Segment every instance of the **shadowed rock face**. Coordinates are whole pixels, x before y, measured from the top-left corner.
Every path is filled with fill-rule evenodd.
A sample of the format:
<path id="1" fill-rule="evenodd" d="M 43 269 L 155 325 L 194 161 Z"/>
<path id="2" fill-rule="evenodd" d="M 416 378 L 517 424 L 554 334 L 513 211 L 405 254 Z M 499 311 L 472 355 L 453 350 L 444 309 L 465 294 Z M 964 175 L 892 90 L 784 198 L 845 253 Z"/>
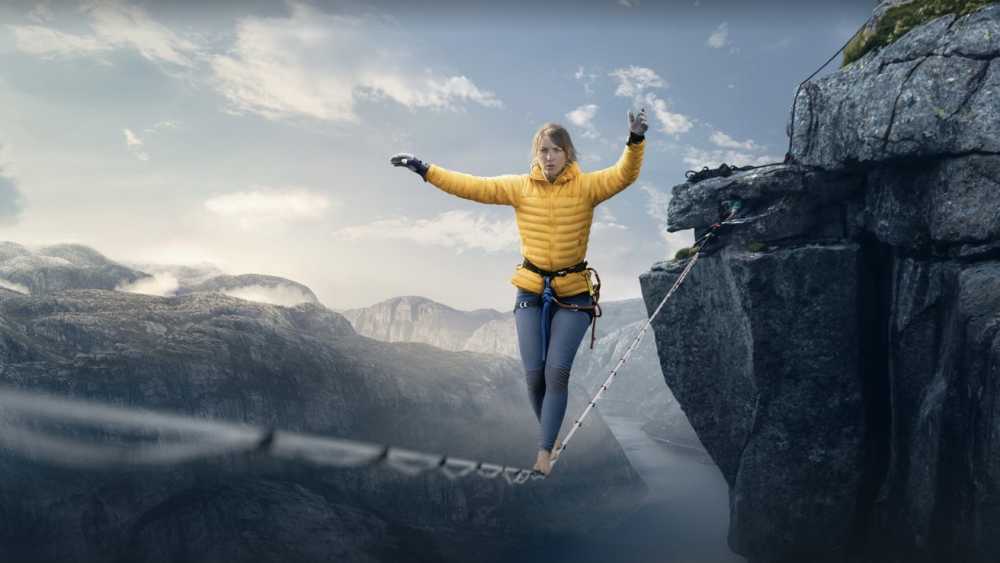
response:
<path id="1" fill-rule="evenodd" d="M 694 228 L 697 236 L 718 220 L 723 201 L 741 199 L 743 213 L 714 240 L 653 325 L 665 379 L 730 485 L 731 547 L 753 562 L 987 562 L 1000 553 L 1000 512 L 995 508 L 1000 486 L 1000 373 L 1000 215 L 996 201 L 1000 188 L 1000 117 L 995 100 L 1000 52 L 1000 5 L 992 5 L 962 18 L 944 17 L 913 30 L 892 46 L 871 53 L 841 71 L 807 84 L 798 98 L 790 162 L 675 187 L 668 211 L 671 230 Z M 639 277 L 648 313 L 654 311 L 686 263 L 662 262 Z"/>
<path id="2" fill-rule="evenodd" d="M 526 400 L 519 366 L 507 357 L 441 351 L 426 345 L 383 343 L 357 335 L 344 317 L 314 303 L 282 308 L 206 292 L 169 298 L 102 290 L 70 290 L 32 296 L 0 291 L 0 384 L 72 397 L 371 442 L 518 467 L 530 467 L 536 450 L 537 426 Z M 232 558 L 259 561 L 312 561 L 334 557 L 350 561 L 406 560 L 415 551 L 427 561 L 509 560 L 504 548 L 550 534 L 585 532 L 635 501 L 644 488 L 599 416 L 579 433 L 552 478 L 514 487 L 503 481 L 470 477 L 451 482 L 437 472 L 411 478 L 386 467 L 347 469 L 288 462 L 250 455 L 230 455 L 168 468 L 82 471 L 47 466 L 7 454 L 0 456 L 0 559 L 12 561 L 215 561 Z M 59 425 L 48 430 L 103 442 L 136 439 L 108 429 L 82 430 Z M 569 409 L 579 413 L 587 398 L 572 392 Z"/>

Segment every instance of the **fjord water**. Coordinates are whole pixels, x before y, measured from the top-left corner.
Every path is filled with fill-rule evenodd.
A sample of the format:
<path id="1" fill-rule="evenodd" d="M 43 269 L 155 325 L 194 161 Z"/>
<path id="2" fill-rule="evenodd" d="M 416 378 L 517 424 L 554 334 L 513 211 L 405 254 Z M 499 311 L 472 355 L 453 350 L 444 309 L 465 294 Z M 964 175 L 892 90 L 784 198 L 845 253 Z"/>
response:
<path id="1" fill-rule="evenodd" d="M 719 469 L 704 456 L 659 443 L 641 430 L 642 421 L 629 417 L 604 415 L 604 419 L 625 451 L 629 460 L 648 486 L 649 492 L 644 502 L 628 517 L 589 542 L 582 542 L 574 548 L 567 547 L 566 559 L 580 563 L 615 560 L 624 563 L 735 563 L 746 561 L 730 551 L 726 542 L 729 519 L 727 486 Z"/>

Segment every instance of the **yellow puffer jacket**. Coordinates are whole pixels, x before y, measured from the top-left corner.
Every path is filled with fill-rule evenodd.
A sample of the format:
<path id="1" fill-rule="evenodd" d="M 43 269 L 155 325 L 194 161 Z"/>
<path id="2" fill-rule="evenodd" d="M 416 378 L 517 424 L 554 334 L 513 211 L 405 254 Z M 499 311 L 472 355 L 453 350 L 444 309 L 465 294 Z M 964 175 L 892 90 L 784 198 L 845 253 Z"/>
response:
<path id="1" fill-rule="evenodd" d="M 644 149 L 643 142 L 627 145 L 621 157 L 615 165 L 599 171 L 583 173 L 575 162 L 568 164 L 551 184 L 536 163 L 529 174 L 479 177 L 448 170 L 431 164 L 426 174 L 426 180 L 446 192 L 481 203 L 510 205 L 514 207 L 521 240 L 521 254 L 540 269 L 555 271 L 575 265 L 585 259 L 594 207 L 631 185 L 639 175 Z M 553 278 L 552 287 L 558 296 L 569 296 L 589 291 L 585 273 L 580 272 Z M 543 283 L 541 276 L 518 265 L 510 283 L 520 288 L 536 293 L 542 293 Z"/>

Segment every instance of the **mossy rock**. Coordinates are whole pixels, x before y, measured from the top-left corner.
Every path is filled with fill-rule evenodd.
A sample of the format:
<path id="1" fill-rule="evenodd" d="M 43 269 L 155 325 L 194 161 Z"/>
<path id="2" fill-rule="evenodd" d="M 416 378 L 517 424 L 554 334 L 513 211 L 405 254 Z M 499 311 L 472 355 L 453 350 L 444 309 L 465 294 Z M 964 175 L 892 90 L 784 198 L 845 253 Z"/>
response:
<path id="1" fill-rule="evenodd" d="M 757 241 L 751 241 L 747 243 L 747 249 L 751 252 L 761 252 L 767 248 L 767 244 Z"/>
<path id="2" fill-rule="evenodd" d="M 912 29 L 936 18 L 950 14 L 956 14 L 960 17 L 989 5 L 998 3 L 1000 0 L 912 0 L 914 1 L 889 8 L 876 23 L 873 29 L 866 29 L 857 34 L 844 49 L 842 67 L 864 56 L 868 51 L 891 44 Z"/>
<path id="3" fill-rule="evenodd" d="M 674 256 L 674 260 L 683 260 L 689 258 L 693 253 L 693 249 L 689 247 L 685 247 L 677 250 Z"/>

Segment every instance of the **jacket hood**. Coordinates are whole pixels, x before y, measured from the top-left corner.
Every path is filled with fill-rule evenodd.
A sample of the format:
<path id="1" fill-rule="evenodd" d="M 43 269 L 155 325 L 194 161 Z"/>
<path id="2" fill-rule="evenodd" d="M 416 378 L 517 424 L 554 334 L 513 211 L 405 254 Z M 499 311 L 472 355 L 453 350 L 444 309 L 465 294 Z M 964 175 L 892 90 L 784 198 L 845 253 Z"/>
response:
<path id="1" fill-rule="evenodd" d="M 577 162 L 575 161 L 566 165 L 552 184 L 562 184 L 570 181 L 579 176 L 581 172 Z M 531 170 L 530 175 L 532 179 L 547 183 L 548 181 L 538 163 L 534 163 Z"/>

